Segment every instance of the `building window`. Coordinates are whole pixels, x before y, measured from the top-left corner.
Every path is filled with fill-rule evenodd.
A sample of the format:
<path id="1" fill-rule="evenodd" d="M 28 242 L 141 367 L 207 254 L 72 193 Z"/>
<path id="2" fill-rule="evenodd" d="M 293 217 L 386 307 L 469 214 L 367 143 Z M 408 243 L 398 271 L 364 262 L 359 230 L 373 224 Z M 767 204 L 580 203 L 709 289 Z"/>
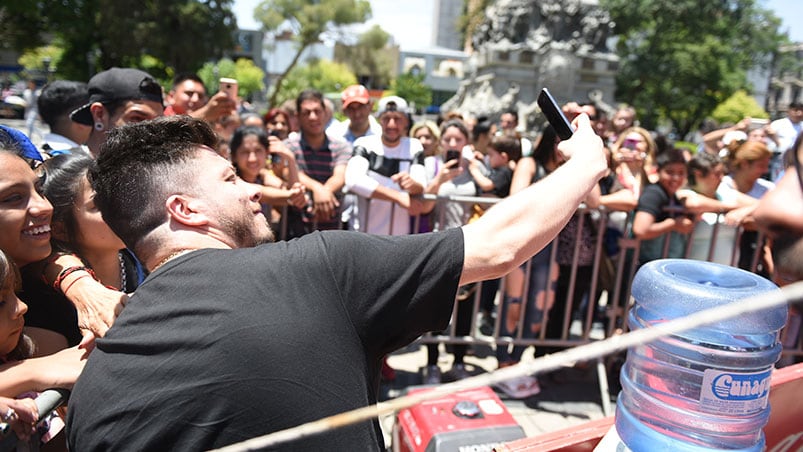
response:
<path id="1" fill-rule="evenodd" d="M 589 70 L 593 70 L 595 66 L 594 64 L 594 60 L 593 60 L 589 58 L 584 58 L 582 61 L 582 69 Z"/>
<path id="2" fill-rule="evenodd" d="M 509 52 L 505 51 L 501 51 L 497 53 L 497 57 L 499 61 L 509 61 Z"/>
<path id="3" fill-rule="evenodd" d="M 523 64 L 532 64 L 534 60 L 534 53 L 531 51 L 522 51 L 520 55 L 520 63 Z"/>

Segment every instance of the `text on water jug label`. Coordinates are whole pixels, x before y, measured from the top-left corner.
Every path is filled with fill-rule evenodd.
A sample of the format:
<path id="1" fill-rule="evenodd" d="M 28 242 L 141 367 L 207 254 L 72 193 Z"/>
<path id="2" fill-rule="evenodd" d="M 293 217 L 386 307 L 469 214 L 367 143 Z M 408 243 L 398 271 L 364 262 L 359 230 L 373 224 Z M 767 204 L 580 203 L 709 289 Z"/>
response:
<path id="1" fill-rule="evenodd" d="M 704 372 L 700 400 L 700 407 L 706 411 L 731 414 L 751 414 L 765 409 L 767 405 L 770 385 L 771 369 L 756 373 L 749 373 L 729 372 L 713 369 L 708 369 Z"/>

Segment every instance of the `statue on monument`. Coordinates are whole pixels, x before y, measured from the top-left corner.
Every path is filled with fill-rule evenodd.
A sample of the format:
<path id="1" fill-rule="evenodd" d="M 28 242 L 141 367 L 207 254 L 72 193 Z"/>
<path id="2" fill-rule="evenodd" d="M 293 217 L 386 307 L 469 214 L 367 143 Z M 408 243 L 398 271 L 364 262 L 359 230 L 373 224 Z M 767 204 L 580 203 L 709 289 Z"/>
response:
<path id="1" fill-rule="evenodd" d="M 573 86 L 568 79 L 574 77 L 577 59 L 616 59 L 606 45 L 613 27 L 609 14 L 600 8 L 596 0 L 497 0 L 485 9 L 485 18 L 472 35 L 472 43 L 476 57 L 472 58 L 474 65 L 467 72 L 467 77 L 461 84 L 457 94 L 442 105 L 442 110 L 456 110 L 466 114 L 496 118 L 505 110 L 516 109 L 521 119 L 534 117 L 538 110 L 535 103 L 537 92 L 542 87 L 537 85 L 551 83 L 556 85 Z M 610 80 L 608 91 L 612 91 L 612 76 L 607 74 Z"/>

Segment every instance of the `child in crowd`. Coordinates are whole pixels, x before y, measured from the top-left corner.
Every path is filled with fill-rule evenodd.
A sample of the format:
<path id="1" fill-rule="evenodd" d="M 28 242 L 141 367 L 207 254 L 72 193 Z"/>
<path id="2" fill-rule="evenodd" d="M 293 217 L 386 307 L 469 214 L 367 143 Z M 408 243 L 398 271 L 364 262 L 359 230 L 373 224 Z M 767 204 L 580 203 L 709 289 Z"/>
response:
<path id="1" fill-rule="evenodd" d="M 481 158 L 476 158 L 469 163 L 469 171 L 482 194 L 492 194 L 503 199 L 509 195 L 513 173 L 511 162 L 517 162 L 521 155 L 521 141 L 510 135 L 494 136 L 487 149 L 487 155 L 491 169 L 486 177 L 482 172 L 483 165 Z"/>
<path id="2" fill-rule="evenodd" d="M 695 219 L 689 218 L 683 211 L 672 211 L 683 209 L 683 205 L 677 196 L 677 191 L 686 184 L 687 174 L 687 163 L 681 150 L 670 148 L 656 156 L 656 163 L 658 170 L 658 182 L 647 186 L 641 195 L 637 206 L 633 224 L 633 235 L 640 240 L 639 263 L 643 264 L 662 257 L 678 258 L 684 255 L 688 235 L 694 228 Z M 666 254 L 664 256 L 665 240 L 669 240 Z"/>
<path id="3" fill-rule="evenodd" d="M 85 351 L 75 347 L 61 350 L 66 344 L 65 338 L 57 333 L 42 329 L 24 326 L 24 316 L 28 306 L 15 295 L 21 288 L 21 281 L 17 268 L 6 254 L 0 249 L 0 338 L 5 338 L 0 341 L 0 399 L 5 397 L 22 399 L 7 405 L 15 411 L 6 410 L 2 413 L 21 439 L 26 440 L 35 432 L 39 432 L 42 441 L 47 441 L 60 432 L 64 424 L 57 415 L 49 416 L 47 422 L 41 431 L 35 429 L 36 419 L 31 415 L 35 408 L 30 401 L 38 396 L 37 392 L 52 388 L 62 388 L 71 389 L 84 366 L 85 360 Z M 38 446 L 39 438 L 36 438 L 31 446 Z"/>

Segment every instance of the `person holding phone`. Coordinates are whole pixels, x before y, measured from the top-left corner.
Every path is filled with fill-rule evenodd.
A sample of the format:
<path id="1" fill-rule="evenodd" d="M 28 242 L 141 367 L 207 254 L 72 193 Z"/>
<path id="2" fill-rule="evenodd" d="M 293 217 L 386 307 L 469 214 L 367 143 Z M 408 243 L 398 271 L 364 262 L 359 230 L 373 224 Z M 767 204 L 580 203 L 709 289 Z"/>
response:
<path id="1" fill-rule="evenodd" d="M 178 114 L 184 114 L 207 121 L 211 124 L 236 111 L 236 87 L 233 95 L 229 92 L 222 90 L 211 97 L 208 96 L 206 87 L 200 77 L 194 73 L 181 73 L 174 78 L 172 88 L 165 97 L 166 106 L 165 111 L 166 116 Z"/>

